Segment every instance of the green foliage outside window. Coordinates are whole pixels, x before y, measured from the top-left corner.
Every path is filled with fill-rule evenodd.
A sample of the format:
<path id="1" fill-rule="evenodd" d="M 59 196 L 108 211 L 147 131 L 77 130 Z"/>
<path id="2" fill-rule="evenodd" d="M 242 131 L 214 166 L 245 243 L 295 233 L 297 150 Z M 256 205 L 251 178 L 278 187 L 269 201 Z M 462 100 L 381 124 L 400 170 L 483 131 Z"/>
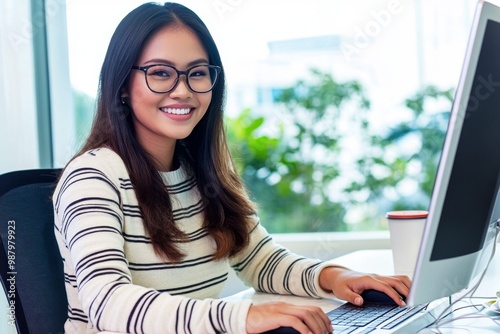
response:
<path id="1" fill-rule="evenodd" d="M 355 81 L 338 82 L 329 74 L 313 69 L 311 79 L 305 81 L 301 80 L 291 87 L 283 90 L 277 101 L 277 107 L 282 107 L 278 117 L 274 117 L 273 125 L 266 125 L 268 119 L 247 109 L 237 117 L 227 119 L 228 135 L 240 171 L 250 190 L 252 197 L 259 205 L 259 214 L 263 223 L 271 233 L 367 230 L 384 229 L 383 211 L 399 209 L 427 209 L 446 128 L 452 94 L 451 90 L 441 91 L 434 87 L 427 87 L 405 101 L 406 108 L 411 114 L 411 121 L 397 124 L 384 134 L 375 134 L 370 127 L 369 116 L 370 103 L 360 83 Z M 419 188 L 409 197 L 398 195 L 402 186 L 413 182 Z M 351 210 L 359 211 L 355 225 L 346 222 L 346 216 Z M 410 138 L 419 143 L 418 147 L 408 148 L 403 145 Z M 344 162 L 346 153 L 358 157 L 351 162 Z"/>

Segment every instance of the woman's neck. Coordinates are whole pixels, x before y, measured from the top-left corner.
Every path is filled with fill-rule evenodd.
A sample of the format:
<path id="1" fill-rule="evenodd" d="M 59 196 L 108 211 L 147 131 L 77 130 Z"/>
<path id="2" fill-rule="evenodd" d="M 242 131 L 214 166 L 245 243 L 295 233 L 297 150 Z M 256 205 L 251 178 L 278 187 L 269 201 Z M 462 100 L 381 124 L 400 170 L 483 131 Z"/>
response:
<path id="1" fill-rule="evenodd" d="M 178 166 L 178 162 L 174 158 L 175 154 L 176 140 L 172 140 L 159 143 L 140 143 L 143 148 L 153 159 L 156 165 L 157 170 L 164 172 L 175 170 Z"/>

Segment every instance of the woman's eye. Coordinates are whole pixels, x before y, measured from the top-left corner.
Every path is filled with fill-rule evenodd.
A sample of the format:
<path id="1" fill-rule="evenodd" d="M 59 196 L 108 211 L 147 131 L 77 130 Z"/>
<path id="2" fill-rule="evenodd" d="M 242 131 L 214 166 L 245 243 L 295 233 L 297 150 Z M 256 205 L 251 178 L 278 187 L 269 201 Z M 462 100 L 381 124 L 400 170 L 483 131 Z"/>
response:
<path id="1" fill-rule="evenodd" d="M 204 77 L 208 75 L 208 72 L 203 70 L 195 70 L 197 71 L 193 71 L 190 73 L 190 77 Z"/>
<path id="2" fill-rule="evenodd" d="M 147 75 L 156 79 L 167 79 L 175 77 L 175 71 L 172 69 L 168 67 L 164 66 L 153 66 L 148 69 L 148 71 Z"/>
<path id="3" fill-rule="evenodd" d="M 166 78 L 170 77 L 170 74 L 166 71 L 158 70 L 156 70 L 152 72 L 151 75 L 162 77 L 168 77 Z"/>

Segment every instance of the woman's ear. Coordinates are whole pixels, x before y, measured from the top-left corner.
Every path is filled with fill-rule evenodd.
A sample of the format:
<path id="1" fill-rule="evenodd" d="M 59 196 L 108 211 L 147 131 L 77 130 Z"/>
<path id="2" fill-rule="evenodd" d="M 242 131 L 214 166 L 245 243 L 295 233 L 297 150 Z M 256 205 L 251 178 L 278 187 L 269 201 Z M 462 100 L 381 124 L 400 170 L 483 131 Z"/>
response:
<path id="1" fill-rule="evenodd" d="M 122 95 L 120 99 L 121 104 L 124 105 L 128 104 L 129 99 L 128 95 Z"/>
<path id="2" fill-rule="evenodd" d="M 124 89 L 122 89 L 120 99 L 121 104 L 124 105 L 128 105 L 129 103 L 129 96 L 128 92 Z"/>

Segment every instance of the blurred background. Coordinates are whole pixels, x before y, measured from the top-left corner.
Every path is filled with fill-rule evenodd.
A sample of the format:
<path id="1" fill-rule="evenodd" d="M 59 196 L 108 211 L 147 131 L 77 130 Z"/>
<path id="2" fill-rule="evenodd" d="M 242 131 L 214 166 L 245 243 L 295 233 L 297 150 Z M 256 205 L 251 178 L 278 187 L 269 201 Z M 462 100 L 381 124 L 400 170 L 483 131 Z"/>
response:
<path id="1" fill-rule="evenodd" d="M 192 9 L 205 21 L 220 49 L 227 78 L 226 124 L 232 150 L 240 172 L 246 181 L 253 199 L 259 204 L 261 221 L 271 233 L 326 232 L 374 232 L 387 230 L 383 213 L 396 209 L 427 209 L 455 88 L 458 82 L 476 0 L 296 0 L 179 0 Z M 144 1 L 132 0 L 1 0 L 0 5 L 0 125 L 0 172 L 41 167 L 63 167 L 81 145 L 87 134 L 94 114 L 99 72 L 110 37 L 122 17 Z"/>

